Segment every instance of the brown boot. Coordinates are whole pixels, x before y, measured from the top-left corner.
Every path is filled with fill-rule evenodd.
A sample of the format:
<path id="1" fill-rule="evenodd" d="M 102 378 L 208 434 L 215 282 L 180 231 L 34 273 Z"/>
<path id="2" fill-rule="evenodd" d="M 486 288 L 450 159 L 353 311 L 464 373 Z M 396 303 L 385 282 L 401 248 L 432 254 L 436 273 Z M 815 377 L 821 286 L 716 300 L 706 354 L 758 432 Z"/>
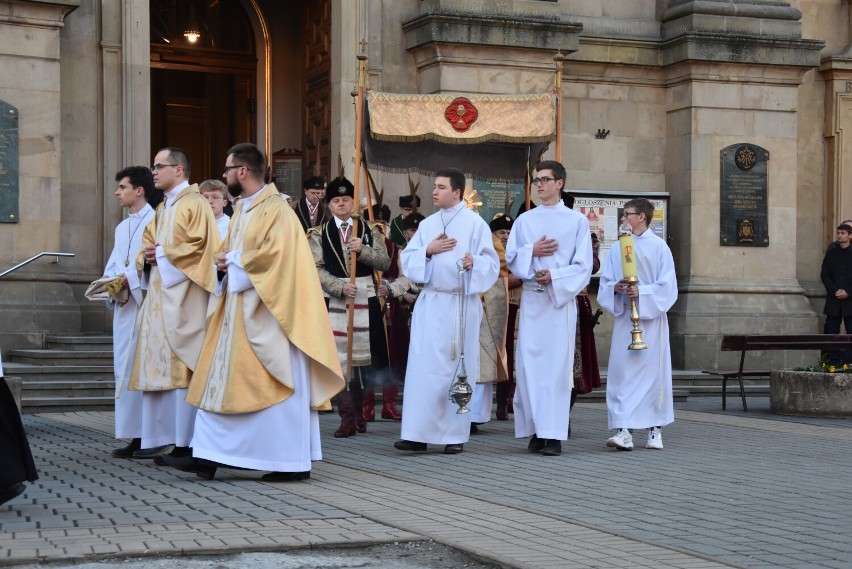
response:
<path id="1" fill-rule="evenodd" d="M 351 391 L 345 390 L 338 394 L 338 407 L 341 420 L 340 426 L 334 434 L 334 438 L 344 438 L 356 435 L 355 410 L 353 403 L 353 395 Z"/>
<path id="2" fill-rule="evenodd" d="M 363 414 L 364 400 L 364 389 L 358 381 L 352 381 L 350 385 L 350 392 L 353 398 L 352 402 L 354 411 L 354 419 L 357 433 L 365 433 L 367 430 L 367 423 Z"/>
<path id="3" fill-rule="evenodd" d="M 399 389 L 397 384 L 383 386 L 383 405 L 381 413 L 381 417 L 384 419 L 389 419 L 399 421 L 402 419 L 402 415 L 396 406 L 396 400 L 398 395 Z"/>
<path id="4" fill-rule="evenodd" d="M 363 417 L 366 422 L 375 422 L 375 390 L 371 387 L 364 392 L 363 413 Z"/>

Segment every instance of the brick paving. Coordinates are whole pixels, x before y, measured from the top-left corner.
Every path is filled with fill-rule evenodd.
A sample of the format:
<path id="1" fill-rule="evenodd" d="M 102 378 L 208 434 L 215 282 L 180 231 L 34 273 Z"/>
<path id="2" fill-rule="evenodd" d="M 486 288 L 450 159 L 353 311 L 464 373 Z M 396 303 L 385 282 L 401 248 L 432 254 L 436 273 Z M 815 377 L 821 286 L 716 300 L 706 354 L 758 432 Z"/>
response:
<path id="1" fill-rule="evenodd" d="M 676 423 L 664 430 L 665 451 L 644 450 L 645 432 L 634 433 L 637 450 L 628 453 L 606 449 L 606 412 L 602 404 L 580 403 L 573 412 L 573 436 L 559 458 L 528 454 L 525 440 L 514 440 L 511 421 L 484 424 L 459 455 L 444 455 L 436 445 L 426 453 L 403 453 L 392 448 L 400 424 L 384 420 L 370 424 L 370 432 L 350 439 L 332 439 L 337 416 L 321 415 L 325 461 L 315 464 L 310 482 L 262 483 L 259 473 L 221 469 L 212 482 L 143 461 L 118 460 L 107 457 L 117 443 L 111 438 L 112 416 L 108 413 L 78 413 L 25 416 L 25 422 L 41 476 L 19 499 L 0 507 L 0 564 L 142 555 L 190 555 L 332 546 L 356 546 L 429 538 L 507 567 L 541 568 L 630 567 L 701 569 L 715 567 L 852 568 L 852 518 L 848 488 L 852 466 L 852 421 L 784 418 L 769 414 L 763 399 L 749 400 L 750 412 L 719 412 L 719 401 L 706 399 L 677 405 Z"/>

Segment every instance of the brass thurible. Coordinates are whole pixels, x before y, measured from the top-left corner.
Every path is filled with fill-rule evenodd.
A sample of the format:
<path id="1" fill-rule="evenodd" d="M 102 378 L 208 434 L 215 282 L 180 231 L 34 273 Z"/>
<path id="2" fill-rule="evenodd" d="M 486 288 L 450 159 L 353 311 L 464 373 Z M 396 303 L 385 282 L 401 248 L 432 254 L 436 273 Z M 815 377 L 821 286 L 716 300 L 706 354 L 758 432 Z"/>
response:
<path id="1" fill-rule="evenodd" d="M 630 318 L 634 328 L 631 330 L 632 340 L 627 350 L 641 350 L 648 349 L 648 345 L 643 341 L 642 331 L 639 326 L 640 315 L 639 315 L 635 298 L 631 298 L 631 314 Z M 627 279 L 631 286 L 636 286 L 638 283 L 638 277 L 632 276 Z"/>

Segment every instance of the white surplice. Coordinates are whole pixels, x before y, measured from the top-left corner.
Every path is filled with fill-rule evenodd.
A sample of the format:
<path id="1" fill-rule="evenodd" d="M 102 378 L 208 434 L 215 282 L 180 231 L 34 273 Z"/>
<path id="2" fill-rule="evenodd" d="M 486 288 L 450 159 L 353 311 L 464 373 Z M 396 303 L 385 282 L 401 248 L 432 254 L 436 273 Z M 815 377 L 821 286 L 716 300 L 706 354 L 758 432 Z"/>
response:
<path id="1" fill-rule="evenodd" d="M 113 302 L 106 303 L 113 311 L 113 336 L 115 391 L 115 438 L 142 438 L 142 392 L 127 390 L 134 355 L 138 331 L 136 319 L 142 300 L 142 291 L 136 267 L 136 257 L 142 245 L 142 236 L 146 225 L 153 219 L 154 211 L 147 203 L 138 212 L 129 214 L 115 229 L 114 247 L 104 270 L 104 276 L 115 277 L 122 275 L 128 280 L 130 296 L 128 300 L 122 307 Z"/>
<path id="2" fill-rule="evenodd" d="M 276 350 L 287 350 L 288 357 L 261 352 L 263 361 L 276 360 L 279 365 L 289 365 L 295 391 L 284 401 L 259 411 L 234 414 L 215 413 L 199 409 L 196 415 L 192 442 L 193 456 L 241 468 L 286 472 L 302 472 L 311 470 L 311 461 L 322 460 L 318 412 L 311 409 L 310 365 L 307 356 L 289 341 L 282 331 L 276 344 Z M 257 296 L 251 281 L 240 260 L 245 233 L 256 210 L 248 209 L 260 191 L 240 201 L 241 214 L 237 217 L 230 244 L 233 249 L 226 254 L 229 262 L 227 277 L 226 310 L 232 314 L 236 312 L 236 304 L 245 302 L 244 295 L 248 291 Z M 229 326 L 221 331 L 216 348 L 226 359 L 232 342 L 232 331 Z M 232 318 L 231 327 L 246 326 L 245 322 Z M 268 327 L 278 326 L 267 309 Z M 211 375 L 229 369 L 228 364 L 213 369 Z M 264 349 L 259 345 L 255 345 L 255 350 Z"/>
<path id="3" fill-rule="evenodd" d="M 602 271 L 597 301 L 601 307 L 615 317 L 607 375 L 606 390 L 609 428 L 647 428 L 666 425 L 674 421 L 672 387 L 671 358 L 667 312 L 677 300 L 677 282 L 672 254 L 667 244 L 649 229 L 638 235 L 634 235 L 634 246 L 639 283 L 637 305 L 644 342 L 649 346 L 647 350 L 628 350 L 633 327 L 630 317 L 630 298 L 615 291 L 615 286 L 623 277 L 620 249 L 617 243 L 612 248 Z"/>
<path id="4" fill-rule="evenodd" d="M 405 406 L 402 418 L 401 439 L 434 444 L 457 444 L 467 442 L 470 433 L 471 413 L 457 414 L 458 407 L 449 398 L 449 390 L 461 370 L 461 341 L 459 310 L 463 303 L 466 310 L 464 348 L 467 381 L 475 390 L 479 371 L 479 330 L 482 314 L 480 295 L 493 285 L 499 274 L 499 259 L 493 245 L 489 227 L 479 215 L 467 208 L 462 200 L 457 206 L 437 211 L 421 222 L 417 231 L 400 255 L 403 272 L 412 282 L 424 284 L 414 309 L 411 326 L 411 336 L 404 391 Z M 426 248 L 433 239 L 443 233 L 458 241 L 453 251 L 426 257 Z M 469 251 L 475 260 L 471 270 L 463 274 L 463 284 L 460 283 L 457 263 Z"/>
<path id="5" fill-rule="evenodd" d="M 561 202 L 552 206 L 541 205 L 524 213 L 517 218 L 512 228 L 506 250 L 507 265 L 512 274 L 524 281 L 520 305 L 516 359 L 516 387 L 513 405 L 516 438 L 528 437 L 534 434 L 543 439 L 567 440 L 573 371 L 577 313 L 575 298 L 589 283 L 592 267 L 591 233 L 585 216 L 566 207 Z M 542 237 L 557 240 L 558 248 L 553 256 L 533 257 L 533 244 Z M 537 291 L 538 285 L 533 279 L 535 270 L 548 269 L 553 282 L 543 285 L 544 291 Z"/>

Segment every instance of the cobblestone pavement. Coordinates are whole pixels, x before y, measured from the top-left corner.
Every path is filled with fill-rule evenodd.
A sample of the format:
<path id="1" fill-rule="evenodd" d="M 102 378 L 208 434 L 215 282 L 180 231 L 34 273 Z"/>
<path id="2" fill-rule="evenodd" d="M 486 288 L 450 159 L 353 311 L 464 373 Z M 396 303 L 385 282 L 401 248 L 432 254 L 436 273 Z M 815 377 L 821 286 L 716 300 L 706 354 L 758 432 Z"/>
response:
<path id="1" fill-rule="evenodd" d="M 730 409 L 721 414 L 719 400 L 697 399 L 677 406 L 675 423 L 664 430 L 665 451 L 644 449 L 645 432 L 635 432 L 636 451 L 619 452 L 606 448 L 606 412 L 602 404 L 579 403 L 572 414 L 572 435 L 559 458 L 528 454 L 525 440 L 514 439 L 512 421 L 484 424 L 459 455 L 444 455 L 437 445 L 425 453 L 402 453 L 391 447 L 399 435 L 399 423 L 377 420 L 366 434 L 349 439 L 333 439 L 337 416 L 321 415 L 324 461 L 315 464 L 310 481 L 277 484 L 260 482 L 260 473 L 221 469 L 212 482 L 143 461 L 109 459 L 109 451 L 119 445 L 111 438 L 111 413 L 80 413 L 25 416 L 25 422 L 41 476 L 20 498 L 0 507 L 0 565 L 119 556 L 199 555 L 344 546 L 353 547 L 430 539 L 500 566 L 537 568 L 634 567 L 695 569 L 717 567 L 852 568 L 852 503 L 848 492 L 852 462 L 852 421 L 786 418 L 770 415 L 766 399 L 752 398 L 749 413 Z"/>

